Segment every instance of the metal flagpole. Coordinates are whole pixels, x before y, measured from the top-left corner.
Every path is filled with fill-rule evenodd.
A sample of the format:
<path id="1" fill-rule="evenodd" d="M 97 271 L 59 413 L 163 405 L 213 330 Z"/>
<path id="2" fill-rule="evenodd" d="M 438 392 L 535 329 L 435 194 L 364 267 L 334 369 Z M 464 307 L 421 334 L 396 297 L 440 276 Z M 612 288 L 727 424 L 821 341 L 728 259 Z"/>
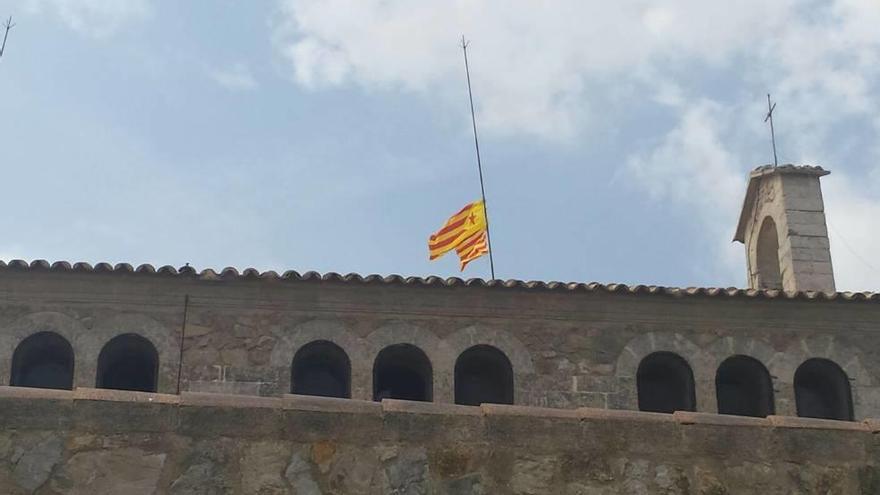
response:
<path id="1" fill-rule="evenodd" d="M 481 194 L 484 207 L 484 218 L 486 225 L 487 240 L 489 255 L 491 279 L 495 280 L 493 253 L 491 241 L 490 228 L 488 214 L 488 208 L 486 200 L 481 161 L 477 131 L 475 119 L 475 114 L 467 54 L 467 49 L 468 43 L 463 35 L 461 39 L 465 65 L 472 122 L 477 161 L 481 190 Z"/>

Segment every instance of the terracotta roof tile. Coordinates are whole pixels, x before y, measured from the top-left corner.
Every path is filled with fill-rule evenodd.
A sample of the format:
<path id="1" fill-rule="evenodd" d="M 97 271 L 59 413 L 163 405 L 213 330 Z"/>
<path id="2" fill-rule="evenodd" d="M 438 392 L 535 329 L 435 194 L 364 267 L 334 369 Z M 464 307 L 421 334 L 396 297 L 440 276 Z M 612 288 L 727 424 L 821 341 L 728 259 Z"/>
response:
<path id="1" fill-rule="evenodd" d="M 289 269 L 280 275 L 274 271 L 261 272 L 253 268 L 248 268 L 241 272 L 232 267 L 227 267 L 218 272 L 210 268 L 199 271 L 189 265 L 178 269 L 168 265 L 156 269 L 152 265 L 143 264 L 135 268 L 125 262 L 114 265 L 107 263 L 98 263 L 94 266 L 84 262 L 71 264 L 65 261 L 58 261 L 51 264 L 44 260 L 35 260 L 30 263 L 20 260 L 12 260 L 7 263 L 0 260 L 0 274 L 5 271 L 108 273 L 135 274 L 139 276 L 159 276 L 182 277 L 211 281 L 243 279 L 270 281 L 339 283 L 367 285 L 395 285 L 413 287 L 478 287 L 506 289 L 627 294 L 640 294 L 680 298 L 691 297 L 765 299 L 819 301 L 880 302 L 880 293 L 864 292 L 845 292 L 827 293 L 810 291 L 790 292 L 775 290 L 705 287 L 693 287 L 681 288 L 650 285 L 637 285 L 565 282 L 552 281 L 492 280 L 473 278 L 465 280 L 457 277 L 443 278 L 435 276 L 421 277 L 404 277 L 395 274 L 384 276 L 373 274 L 364 276 L 356 273 L 342 274 L 331 272 L 323 274 L 313 271 L 302 273 Z"/>

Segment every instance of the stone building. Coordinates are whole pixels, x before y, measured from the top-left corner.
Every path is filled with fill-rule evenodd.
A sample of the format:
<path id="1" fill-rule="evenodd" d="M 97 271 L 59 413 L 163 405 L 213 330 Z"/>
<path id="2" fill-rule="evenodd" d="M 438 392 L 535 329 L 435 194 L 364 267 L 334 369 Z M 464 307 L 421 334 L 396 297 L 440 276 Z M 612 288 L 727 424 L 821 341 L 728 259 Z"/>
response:
<path id="1" fill-rule="evenodd" d="M 13 261 L 0 267 L 0 405 L 0 487 L 4 493 L 618 493 L 880 493 L 879 445 L 873 435 L 880 427 L 880 346 L 874 336 L 880 326 L 880 294 L 836 293 L 820 186 L 821 168 L 787 165 L 753 170 L 734 239 L 745 244 L 750 289 L 680 288 L 569 283 L 285 273 L 141 266 Z"/>

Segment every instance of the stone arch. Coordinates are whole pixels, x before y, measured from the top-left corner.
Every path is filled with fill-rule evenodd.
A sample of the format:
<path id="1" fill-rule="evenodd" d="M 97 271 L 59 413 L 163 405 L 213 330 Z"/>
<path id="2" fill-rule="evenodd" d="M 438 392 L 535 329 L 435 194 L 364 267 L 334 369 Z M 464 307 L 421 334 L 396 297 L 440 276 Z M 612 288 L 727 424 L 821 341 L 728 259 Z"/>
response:
<path id="1" fill-rule="evenodd" d="M 177 393 L 177 380 L 180 355 L 180 329 L 171 329 L 155 319 L 145 315 L 137 314 L 118 313 L 111 315 L 95 318 L 94 324 L 86 339 L 89 355 L 80 358 L 84 368 L 88 365 L 90 374 L 86 383 L 93 385 L 98 374 L 98 357 L 105 344 L 117 336 L 128 334 L 135 334 L 147 340 L 156 350 L 158 359 L 157 380 L 157 393 Z"/>
<path id="2" fill-rule="evenodd" d="M 718 367 L 715 380 L 718 410 L 719 414 L 727 414 L 757 417 L 765 417 L 775 413 L 773 387 L 769 372 L 762 362 L 752 357 L 741 354 L 736 354 L 724 360 Z"/>
<path id="3" fill-rule="evenodd" d="M 294 355 L 291 366 L 291 393 L 296 394 L 343 398 L 351 398 L 351 365 L 349 357 L 342 348 L 335 344 L 326 340 L 315 340 L 301 347 Z"/>
<path id="4" fill-rule="evenodd" d="M 148 392 L 158 392 L 159 354 L 154 344 L 148 339 L 138 334 L 132 333 L 124 333 L 116 336 L 109 340 L 102 348 L 99 354 L 96 375 L 96 388 L 102 388 Z"/>
<path id="5" fill-rule="evenodd" d="M 777 399 L 777 414 L 796 415 L 797 410 L 794 391 L 794 379 L 797 369 L 807 360 L 813 358 L 822 358 L 831 361 L 841 368 L 850 383 L 854 419 L 865 418 L 869 412 L 871 398 L 876 388 L 876 380 L 863 364 L 862 350 L 848 345 L 831 335 L 821 335 L 801 338 L 795 341 L 783 352 L 778 354 L 771 363 L 767 363 L 771 374 L 777 377 L 780 387 L 778 391 L 781 397 L 785 392 L 786 408 L 782 409 L 781 400 Z"/>
<path id="6" fill-rule="evenodd" d="M 305 346 L 316 341 L 327 341 L 337 346 L 348 356 L 351 369 L 350 396 L 356 399 L 369 400 L 371 396 L 371 382 L 369 376 L 371 372 L 373 354 L 363 340 L 355 335 L 341 321 L 317 319 L 297 325 L 290 329 L 278 329 L 274 332 L 280 336 L 271 352 L 269 360 L 270 364 L 277 372 L 279 389 L 283 391 L 291 390 L 291 373 L 290 369 L 294 356 Z"/>
<path id="7" fill-rule="evenodd" d="M 433 377 L 433 401 L 439 402 L 453 403 L 452 389 L 454 360 L 456 356 L 451 352 L 447 343 L 439 338 L 432 332 L 419 326 L 402 322 L 385 325 L 371 332 L 366 339 L 366 343 L 369 347 L 369 354 L 374 362 L 380 351 L 391 345 L 400 344 L 410 344 L 424 352 L 431 364 Z M 374 389 L 371 384 L 370 390 Z M 372 371 L 372 361 L 370 367 Z"/>
<path id="8" fill-rule="evenodd" d="M 757 287 L 764 289 L 783 289 L 782 276 L 782 272 L 779 257 L 779 234 L 777 225 L 773 218 L 769 215 L 764 218 L 761 224 L 756 245 L 755 263 L 758 284 Z"/>
<path id="9" fill-rule="evenodd" d="M 693 370 L 686 360 L 677 354 L 669 351 L 658 351 L 645 356 L 640 363 L 637 372 L 637 387 L 639 410 L 653 412 L 672 413 L 676 411 L 696 411 L 696 391 Z"/>
<path id="10" fill-rule="evenodd" d="M 373 400 L 379 401 L 385 398 L 432 402 L 434 393 L 433 380 L 433 365 L 423 350 L 416 346 L 408 343 L 396 343 L 388 346 L 379 351 L 374 362 L 373 373 Z"/>
<path id="11" fill-rule="evenodd" d="M 618 397 L 615 402 L 617 408 L 636 410 L 638 406 L 637 376 L 639 366 L 644 358 L 655 352 L 669 352 L 677 355 L 685 361 L 692 371 L 694 377 L 696 392 L 696 399 L 695 408 L 707 401 L 710 396 L 714 399 L 714 387 L 709 384 L 710 380 L 706 380 L 706 364 L 701 349 L 682 334 L 671 332 L 649 332 L 636 337 L 629 341 L 622 351 L 615 365 L 615 375 L 617 382 Z M 714 377 L 714 368 L 708 376 Z"/>
<path id="12" fill-rule="evenodd" d="M 525 391 L 530 387 L 535 375 L 534 363 L 531 354 L 518 338 L 509 332 L 498 328 L 477 325 L 473 325 L 461 329 L 443 339 L 452 355 L 457 360 L 459 356 L 469 348 L 479 345 L 486 345 L 496 348 L 507 357 L 513 370 L 514 388 L 514 403 L 521 403 L 520 399 L 525 395 Z"/>
<path id="13" fill-rule="evenodd" d="M 729 335 L 718 339 L 703 350 L 702 357 L 703 362 L 700 366 L 701 372 L 710 373 L 712 377 L 717 378 L 717 370 L 726 359 L 738 355 L 747 356 L 758 361 L 766 368 L 771 380 L 771 389 L 774 401 L 774 411 L 776 411 L 779 392 L 784 386 L 777 378 L 773 367 L 779 358 L 781 354 L 766 342 L 760 339 L 744 335 Z M 717 380 L 713 379 L 706 384 L 708 393 L 715 399 L 707 400 L 702 402 L 703 408 L 706 412 L 718 412 L 717 405 Z"/>
<path id="14" fill-rule="evenodd" d="M 73 376 L 75 365 L 75 359 L 73 349 L 69 341 L 57 333 L 50 331 L 43 331 L 30 335 L 19 343 L 13 354 L 10 384 L 16 386 L 67 390 L 73 389 Z"/>
<path id="15" fill-rule="evenodd" d="M 454 376 L 455 400 L 456 404 L 477 406 L 483 403 L 506 404 L 514 404 L 514 372 L 511 362 L 504 352 L 493 346 L 482 344 L 478 344 L 467 349 L 458 356 L 455 363 Z"/>
<path id="16" fill-rule="evenodd" d="M 20 317 L 4 328 L 0 335 L 0 384 L 11 384 L 12 359 L 14 351 L 27 337 L 42 332 L 53 332 L 64 338 L 71 345 L 76 364 L 74 368 L 73 387 L 80 386 L 89 386 L 94 375 L 88 373 L 89 368 L 95 369 L 86 361 L 90 354 L 87 340 L 88 330 L 81 322 L 65 314 L 56 312 L 37 312 Z"/>
<path id="17" fill-rule="evenodd" d="M 794 386 L 798 416 L 849 421 L 854 419 L 851 387 L 848 377 L 844 371 L 836 362 L 823 358 L 810 358 L 800 365 L 794 375 Z"/>

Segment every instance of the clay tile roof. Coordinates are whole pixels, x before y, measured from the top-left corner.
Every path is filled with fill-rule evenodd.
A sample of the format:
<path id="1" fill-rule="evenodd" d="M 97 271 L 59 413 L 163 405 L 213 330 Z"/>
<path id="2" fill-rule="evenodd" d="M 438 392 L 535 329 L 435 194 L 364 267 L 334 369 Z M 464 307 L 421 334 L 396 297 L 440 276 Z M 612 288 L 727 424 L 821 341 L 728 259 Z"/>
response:
<path id="1" fill-rule="evenodd" d="M 790 292 L 778 290 L 702 287 L 679 288 L 650 285 L 637 285 L 566 282 L 523 281 L 514 279 L 500 280 L 487 280 L 476 278 L 464 280 L 458 277 L 442 278 L 437 276 L 419 277 L 405 277 L 395 274 L 384 276 L 372 274 L 366 276 L 354 273 L 343 275 L 333 272 L 322 274 L 311 270 L 302 274 L 296 271 L 289 270 L 280 275 L 273 270 L 261 272 L 254 268 L 248 268 L 241 272 L 232 267 L 227 267 L 218 272 L 210 268 L 199 271 L 189 265 L 178 269 L 168 265 L 156 269 L 147 263 L 134 268 L 125 262 L 114 265 L 102 262 L 93 266 L 85 262 L 71 263 L 64 261 L 58 261 L 51 264 L 44 260 L 36 260 L 30 263 L 22 260 L 13 260 L 6 262 L 0 260 L 0 277 L 4 271 L 54 272 L 61 273 L 72 272 L 106 274 L 130 274 L 144 276 L 186 277 L 204 281 L 226 281 L 239 279 L 278 282 L 302 282 L 365 285 L 393 285 L 409 287 L 461 287 L 488 288 L 496 290 L 515 290 L 629 294 L 674 297 L 764 299 L 815 301 L 880 302 L 880 293 L 866 292 L 845 292 L 827 293 L 810 291 Z"/>

